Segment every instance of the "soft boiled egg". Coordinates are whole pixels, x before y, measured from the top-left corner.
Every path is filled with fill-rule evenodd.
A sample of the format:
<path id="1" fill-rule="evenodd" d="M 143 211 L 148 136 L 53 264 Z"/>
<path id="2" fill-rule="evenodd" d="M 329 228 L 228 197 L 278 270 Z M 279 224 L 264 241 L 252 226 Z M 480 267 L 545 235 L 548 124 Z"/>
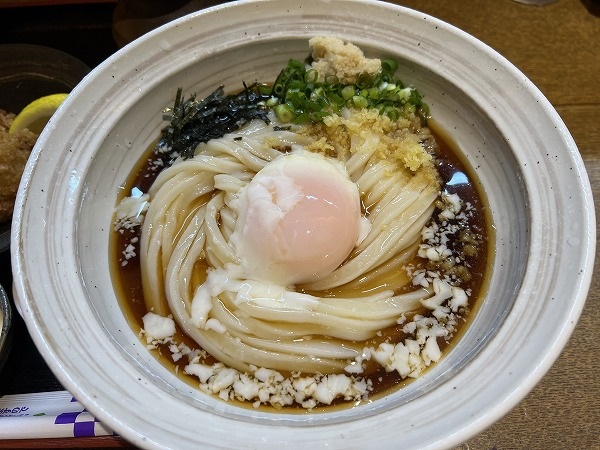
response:
<path id="1" fill-rule="evenodd" d="M 346 259 L 358 242 L 362 226 L 359 189 L 351 180 L 343 164 L 336 160 L 296 147 L 292 152 L 276 158 L 257 173 L 252 180 L 240 193 L 238 205 L 238 219 L 230 241 L 234 246 L 245 276 L 255 280 L 287 286 L 315 281 L 329 275 Z"/>

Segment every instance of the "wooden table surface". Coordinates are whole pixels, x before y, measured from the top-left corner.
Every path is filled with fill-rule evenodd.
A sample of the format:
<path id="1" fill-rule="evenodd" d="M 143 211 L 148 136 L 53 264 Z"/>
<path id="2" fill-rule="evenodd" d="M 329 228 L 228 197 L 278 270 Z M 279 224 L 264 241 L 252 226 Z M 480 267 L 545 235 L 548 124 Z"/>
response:
<path id="1" fill-rule="evenodd" d="M 427 13 L 463 29 L 501 53 L 535 83 L 555 107 L 574 137 L 586 165 L 597 206 L 600 196 L 600 6 L 589 0 L 559 0 L 544 6 L 526 5 L 510 0 L 397 0 L 396 3 Z M 501 420 L 479 435 L 462 444 L 458 449 L 600 449 L 600 295 L 599 262 L 597 258 L 588 299 L 577 327 L 562 354 L 548 373 L 526 398 Z M 116 437 L 34 440 L 0 442 L 0 447 L 48 447 L 129 447 L 128 442 Z"/>

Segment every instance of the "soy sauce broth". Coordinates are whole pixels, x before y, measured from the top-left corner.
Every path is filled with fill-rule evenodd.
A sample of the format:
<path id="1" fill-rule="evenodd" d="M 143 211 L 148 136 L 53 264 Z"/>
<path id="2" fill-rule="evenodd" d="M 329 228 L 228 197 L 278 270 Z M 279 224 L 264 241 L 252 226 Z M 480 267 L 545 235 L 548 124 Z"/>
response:
<path id="1" fill-rule="evenodd" d="M 439 337 L 438 344 L 443 354 L 447 354 L 468 327 L 486 293 L 488 279 L 494 248 L 494 235 L 490 213 L 481 184 L 455 144 L 447 133 L 436 125 L 434 121 L 430 121 L 429 126 L 437 142 L 438 148 L 436 155 L 437 167 L 443 182 L 443 188 L 449 192 L 458 194 L 464 204 L 469 203 L 472 207 L 473 214 L 469 221 L 469 226 L 480 239 L 477 254 L 465 259 L 472 277 L 469 282 L 462 285 L 463 289 L 468 290 L 473 294 L 469 297 L 468 316 L 458 321 L 457 329 L 449 343 Z M 148 312 L 143 298 L 139 256 L 132 257 L 124 266 L 122 251 L 135 236 L 139 238 L 140 226 L 131 230 L 126 230 L 122 233 L 113 233 L 110 246 L 114 285 L 121 307 L 135 334 L 143 327 L 142 317 Z M 404 386 L 413 380 L 409 378 L 403 380 L 396 371 L 387 372 L 371 360 L 372 372 L 369 376 L 373 384 L 373 390 L 369 395 L 369 401 L 379 398 Z M 135 187 L 146 193 L 159 173 L 152 163 L 153 143 L 131 177 L 127 180 L 122 189 L 123 197 Z M 188 362 L 186 357 L 174 363 L 167 345 L 157 348 L 157 357 L 163 365 L 182 380 L 194 387 L 198 387 L 198 379 L 183 372 Z M 382 330 L 381 336 L 366 342 L 365 346 L 376 346 L 387 339 L 397 343 L 405 338 L 401 325 Z M 185 335 L 178 326 L 175 338 L 178 342 L 183 342 L 191 348 L 198 348 L 198 344 Z M 329 411 L 333 408 L 343 408 L 355 406 L 342 400 L 336 400 L 332 405 L 315 408 L 311 411 Z M 286 411 L 303 413 L 307 411 L 299 406 L 285 407 Z M 209 356 L 203 363 L 208 364 L 218 362 Z M 274 407 L 261 405 L 260 410 L 272 411 Z M 250 402 L 239 402 L 240 406 L 252 408 Z M 425 263 L 417 257 L 413 263 L 417 265 Z"/>

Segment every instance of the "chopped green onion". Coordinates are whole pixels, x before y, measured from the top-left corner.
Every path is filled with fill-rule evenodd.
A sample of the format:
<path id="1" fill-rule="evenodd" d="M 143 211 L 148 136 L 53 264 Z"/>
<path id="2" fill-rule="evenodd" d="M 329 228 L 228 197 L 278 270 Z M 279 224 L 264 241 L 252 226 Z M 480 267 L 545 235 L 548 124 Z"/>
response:
<path id="1" fill-rule="evenodd" d="M 265 105 L 266 107 L 271 108 L 278 104 L 279 104 L 279 99 L 276 97 L 271 97 L 266 101 Z"/>
<path id="2" fill-rule="evenodd" d="M 376 100 L 379 98 L 380 98 L 380 94 L 378 88 L 374 87 L 368 89 L 368 95 L 369 99 Z"/>
<path id="3" fill-rule="evenodd" d="M 276 115 L 284 122 L 303 123 L 307 121 L 316 122 L 322 121 L 324 117 L 339 112 L 343 107 L 366 108 L 375 108 L 383 114 L 395 120 L 414 111 L 425 122 L 429 113 L 428 109 L 424 104 L 420 95 L 415 89 L 405 87 L 401 80 L 393 78 L 399 64 L 393 59 L 382 60 L 382 71 L 375 76 L 364 73 L 360 75 L 354 84 L 343 85 L 335 75 L 327 75 L 324 81 L 319 81 L 317 71 L 292 58 L 278 76 L 271 91 L 271 97 L 266 102 L 266 106 L 273 109 Z"/>
<path id="4" fill-rule="evenodd" d="M 392 74 L 396 71 L 398 67 L 398 62 L 393 59 L 386 59 L 381 61 L 381 64 L 383 72 Z"/>
<path id="5" fill-rule="evenodd" d="M 346 85 L 341 91 L 341 95 L 344 100 L 348 100 L 354 96 L 355 94 L 355 89 L 354 85 Z"/>
<path id="6" fill-rule="evenodd" d="M 304 78 L 307 83 L 316 83 L 318 79 L 318 71 L 312 69 L 308 71 L 307 71 Z"/>
<path id="7" fill-rule="evenodd" d="M 294 108 L 286 103 L 284 104 L 280 104 L 275 106 L 274 111 L 276 115 L 282 123 L 287 123 L 291 122 L 295 119 L 296 115 L 294 112 Z"/>
<path id="8" fill-rule="evenodd" d="M 365 108 L 368 106 L 368 102 L 366 98 L 360 95 L 357 95 L 353 96 L 352 101 L 353 105 L 357 108 Z"/>
<path id="9" fill-rule="evenodd" d="M 359 89 L 363 89 L 370 86 L 372 83 L 372 79 L 370 75 L 366 73 L 361 73 L 357 79 L 356 84 L 356 85 Z"/>

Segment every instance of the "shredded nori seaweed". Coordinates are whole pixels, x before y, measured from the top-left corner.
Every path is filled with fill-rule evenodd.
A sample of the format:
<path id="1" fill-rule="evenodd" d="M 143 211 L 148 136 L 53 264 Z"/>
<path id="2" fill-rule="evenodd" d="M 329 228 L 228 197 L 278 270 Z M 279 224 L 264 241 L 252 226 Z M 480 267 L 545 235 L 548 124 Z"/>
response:
<path id="1" fill-rule="evenodd" d="M 264 105 L 265 96 L 261 91 L 261 86 L 256 83 L 250 86 L 244 85 L 244 89 L 235 94 L 225 95 L 223 86 L 219 87 L 203 100 L 196 100 L 196 94 L 191 95 L 187 100 L 182 96 L 182 88 L 178 88 L 173 108 L 165 111 L 165 118 L 171 122 L 161 130 L 162 134 L 156 148 L 167 148 L 179 155 L 184 159 L 188 159 L 194 156 L 196 147 L 200 144 L 223 136 L 240 128 L 252 120 L 258 118 L 269 124 L 267 110 Z"/>

